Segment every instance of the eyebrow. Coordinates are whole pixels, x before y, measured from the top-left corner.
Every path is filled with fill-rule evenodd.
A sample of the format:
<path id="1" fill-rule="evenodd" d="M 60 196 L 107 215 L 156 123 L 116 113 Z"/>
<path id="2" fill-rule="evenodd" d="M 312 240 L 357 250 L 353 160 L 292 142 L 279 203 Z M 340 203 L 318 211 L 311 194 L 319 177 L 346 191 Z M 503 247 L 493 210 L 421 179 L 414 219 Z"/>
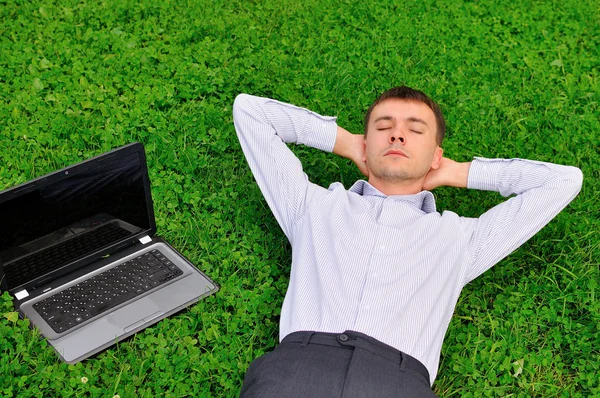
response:
<path id="1" fill-rule="evenodd" d="M 410 122 L 414 122 L 424 124 L 426 126 L 428 126 L 428 124 L 422 119 L 414 117 L 410 117 L 406 119 L 406 120 Z"/>
<path id="2" fill-rule="evenodd" d="M 409 122 L 414 122 L 423 124 L 428 127 L 429 127 L 427 123 L 422 119 L 415 117 L 411 117 L 404 119 L 407 120 Z M 376 123 L 383 120 L 390 121 L 388 120 L 393 120 L 395 119 L 391 116 L 381 116 L 374 120 L 374 123 Z"/>
<path id="3" fill-rule="evenodd" d="M 376 123 L 383 120 L 393 120 L 393 117 L 389 116 L 381 116 L 374 120 L 374 123 Z"/>

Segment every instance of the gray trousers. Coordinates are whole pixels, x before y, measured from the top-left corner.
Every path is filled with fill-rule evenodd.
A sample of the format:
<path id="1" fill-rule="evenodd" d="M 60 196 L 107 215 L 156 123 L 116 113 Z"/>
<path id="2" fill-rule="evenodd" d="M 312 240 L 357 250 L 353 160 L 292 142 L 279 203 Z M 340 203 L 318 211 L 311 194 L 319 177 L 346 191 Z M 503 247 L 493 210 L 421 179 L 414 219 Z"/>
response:
<path id="1" fill-rule="evenodd" d="M 312 397 L 341 397 L 345 398 L 386 397 L 416 397 L 420 398 L 437 397 L 430 388 L 428 371 L 418 360 L 362 333 L 350 331 L 340 334 L 313 332 L 296 332 L 289 335 L 272 351 L 254 360 L 251 364 L 246 374 L 240 396 L 244 398 L 259 397 L 263 398 Z"/>

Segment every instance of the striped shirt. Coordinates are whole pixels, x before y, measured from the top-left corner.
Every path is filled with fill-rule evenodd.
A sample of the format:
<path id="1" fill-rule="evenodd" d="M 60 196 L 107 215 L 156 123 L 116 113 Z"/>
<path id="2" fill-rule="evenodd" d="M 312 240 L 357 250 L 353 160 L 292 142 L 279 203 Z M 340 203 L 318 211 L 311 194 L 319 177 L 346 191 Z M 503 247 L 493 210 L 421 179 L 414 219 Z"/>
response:
<path id="1" fill-rule="evenodd" d="M 266 98 L 240 94 L 233 105 L 234 124 L 245 156 L 264 197 L 292 247 L 292 262 L 290 278 L 280 317 L 280 340 L 290 333 L 304 330 L 339 333 L 348 330 L 362 332 L 418 359 L 427 367 L 432 385 L 437 373 L 442 343 L 460 293 L 465 285 L 508 255 L 536 233 L 567 205 L 580 191 L 583 176 L 579 168 L 521 159 L 474 159 L 469 170 L 468 188 L 495 191 L 506 197 L 516 195 L 475 218 L 462 217 L 451 211 L 437 212 L 433 194 L 427 190 L 413 195 L 386 196 L 364 180 L 357 181 L 348 191 L 339 183 L 334 183 L 327 189 L 310 182 L 301 164 L 285 143 L 301 144 L 332 152 L 337 132 L 336 118 L 321 116 L 308 110 Z"/>

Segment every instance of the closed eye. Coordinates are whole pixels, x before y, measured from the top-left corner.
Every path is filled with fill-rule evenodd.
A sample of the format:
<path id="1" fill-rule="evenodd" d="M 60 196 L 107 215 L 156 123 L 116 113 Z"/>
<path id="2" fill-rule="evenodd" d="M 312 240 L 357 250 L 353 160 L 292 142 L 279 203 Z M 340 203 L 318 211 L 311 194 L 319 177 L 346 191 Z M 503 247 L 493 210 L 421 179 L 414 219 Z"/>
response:
<path id="1" fill-rule="evenodd" d="M 410 130 L 413 132 L 419 134 L 424 134 L 420 131 L 416 130 Z"/>

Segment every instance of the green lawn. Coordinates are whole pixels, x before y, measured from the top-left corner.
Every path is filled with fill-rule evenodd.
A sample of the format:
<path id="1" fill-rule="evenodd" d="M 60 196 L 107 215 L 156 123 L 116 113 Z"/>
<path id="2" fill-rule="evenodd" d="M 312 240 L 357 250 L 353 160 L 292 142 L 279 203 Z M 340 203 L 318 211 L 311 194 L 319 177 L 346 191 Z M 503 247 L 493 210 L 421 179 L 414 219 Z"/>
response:
<path id="1" fill-rule="evenodd" d="M 585 177 L 581 193 L 567 209 L 520 249 L 464 289 L 446 337 L 435 391 L 442 397 L 514 396 L 519 397 L 600 397 L 600 269 L 600 106 L 600 9 L 596 0 L 534 1 L 399 1 L 189 0 L 51 1 L 0 0 L 0 190 L 137 139 L 146 146 L 159 232 L 223 287 L 219 293 L 74 367 L 61 362 L 25 320 L 16 320 L 9 296 L 0 297 L 0 396 L 39 397 L 129 397 L 236 396 L 250 361 L 277 345 L 279 311 L 288 282 L 290 249 L 253 180 L 235 136 L 230 107 L 239 92 L 273 97 L 337 117 L 340 125 L 360 134 L 364 112 L 381 91 L 401 83 L 423 90 L 441 104 L 449 127 L 444 154 L 463 162 L 475 156 L 529 158 L 581 167 Z M 362 176 L 348 160 L 306 148 L 294 148 L 312 181 L 325 185 L 339 180 L 347 187 Z M 439 210 L 448 209 L 475 217 L 502 199 L 498 194 L 442 188 L 435 191 Z"/>

